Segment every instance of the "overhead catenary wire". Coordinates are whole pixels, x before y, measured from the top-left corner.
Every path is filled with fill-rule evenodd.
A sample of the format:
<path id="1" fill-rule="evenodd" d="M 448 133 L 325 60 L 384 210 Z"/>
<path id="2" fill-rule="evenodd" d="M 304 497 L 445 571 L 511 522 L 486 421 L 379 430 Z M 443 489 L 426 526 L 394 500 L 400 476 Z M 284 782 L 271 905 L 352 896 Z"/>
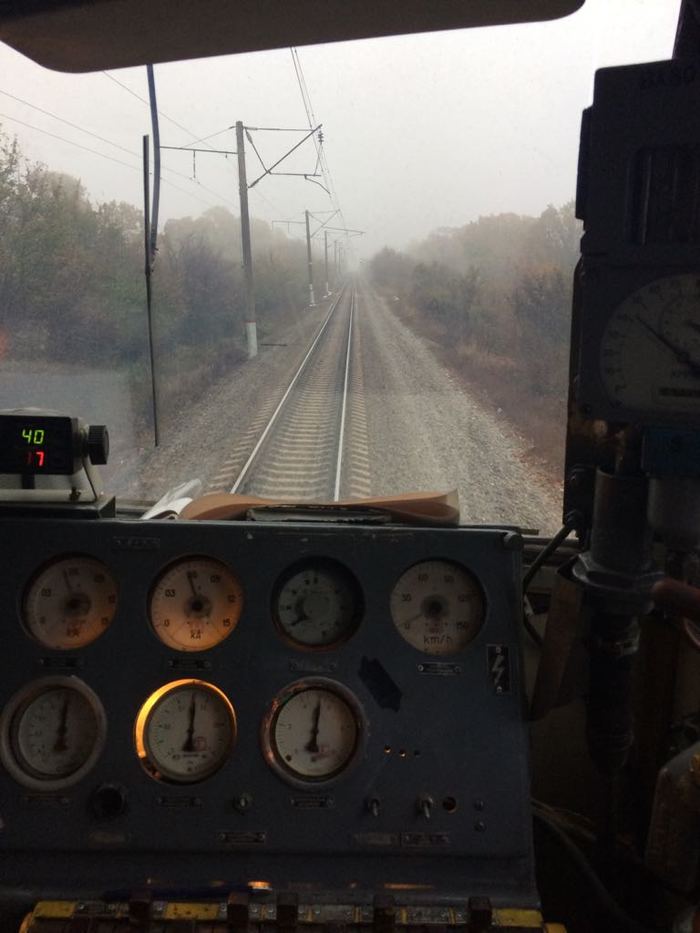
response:
<path id="1" fill-rule="evenodd" d="M 322 143 L 315 135 L 314 144 L 316 148 L 318 161 L 330 201 L 339 214 L 343 227 L 348 227 L 340 204 Z M 290 50 L 297 81 L 310 128 L 316 125 L 316 119 L 313 106 L 298 51 L 294 46 Z"/>
<path id="2" fill-rule="evenodd" d="M 134 97 L 150 108 L 150 102 L 125 84 L 106 71 L 102 71 L 104 75 Z M 159 109 L 158 114 L 163 118 L 190 136 L 196 135 L 189 129 L 184 126 L 173 118 L 169 116 Z"/>
<path id="3" fill-rule="evenodd" d="M 191 138 L 188 144 L 193 145 L 198 142 L 205 142 L 209 139 L 219 135 L 231 129 L 231 126 L 204 137 L 199 137 L 191 130 L 178 121 L 166 114 L 159 107 L 157 110 L 158 115 L 187 134 Z M 101 72 L 104 75 L 128 93 L 150 109 L 150 101 L 140 95 L 125 84 L 106 71 Z M 235 172 L 236 170 L 227 159 L 227 165 Z M 212 146 L 208 146 L 208 149 L 214 151 Z M 233 203 L 221 198 L 228 203 Z M 220 197 L 217 192 L 217 197 Z"/>
<path id="4" fill-rule="evenodd" d="M 28 123 L 16 117 L 0 113 L 0 119 L 14 122 L 36 132 L 41 133 L 61 142 L 70 145 L 94 155 L 138 172 L 141 174 L 142 168 L 96 150 L 82 144 Z M 216 206 L 211 202 L 207 201 L 182 188 L 165 178 L 164 183 L 181 193 L 198 201 L 208 207 Z"/>
<path id="5" fill-rule="evenodd" d="M 35 110 L 86 135 L 129 155 L 140 158 L 140 154 L 120 144 L 32 103 L 0 89 L 0 93 L 31 109 Z M 42 127 L 38 127 L 9 114 L 0 114 L 3 119 L 15 122 L 27 128 L 116 163 L 140 171 L 137 167 L 87 146 L 54 133 Z M 232 202 L 228 200 L 215 191 L 189 176 L 172 168 L 162 169 L 169 174 L 195 184 L 203 190 L 225 203 L 234 206 Z M 164 178 L 164 183 L 168 184 L 174 189 L 208 206 L 214 206 L 211 202 L 207 202 Z"/>

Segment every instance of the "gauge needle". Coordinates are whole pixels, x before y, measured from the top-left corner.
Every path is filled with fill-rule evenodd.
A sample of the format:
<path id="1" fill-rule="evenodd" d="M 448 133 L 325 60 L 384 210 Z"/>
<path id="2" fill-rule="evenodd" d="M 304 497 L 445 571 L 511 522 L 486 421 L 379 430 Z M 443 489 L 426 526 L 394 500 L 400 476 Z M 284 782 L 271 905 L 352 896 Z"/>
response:
<path id="1" fill-rule="evenodd" d="M 311 736 L 310 740 L 305 747 L 305 750 L 312 753 L 318 753 L 319 749 L 317 742 L 321 709 L 321 703 L 319 699 L 314 710 Z"/>
<path id="2" fill-rule="evenodd" d="M 189 710 L 189 721 L 186 740 L 182 748 L 183 751 L 189 752 L 194 751 L 193 737 L 194 733 L 195 711 L 196 713 L 195 700 L 195 696 L 193 692 L 191 695 L 191 700 Z"/>
<path id="3" fill-rule="evenodd" d="M 66 737 L 67 733 L 67 718 L 70 695 L 66 690 L 64 702 L 62 707 L 56 741 L 52 750 L 58 752 L 67 751 Z"/>
<path id="4" fill-rule="evenodd" d="M 305 621 L 309 621 L 310 617 L 306 613 L 304 607 L 304 603 L 301 599 L 297 605 L 298 617 L 294 620 L 289 623 L 290 627 L 293 627 Z"/>
<path id="5" fill-rule="evenodd" d="M 696 362 L 687 351 L 677 346 L 669 340 L 638 315 L 636 316 L 637 321 L 644 326 L 649 333 L 659 342 L 672 352 L 679 361 L 687 366 L 693 375 L 700 377 L 700 363 Z"/>
<path id="6" fill-rule="evenodd" d="M 71 585 L 70 579 L 68 573 L 64 569 L 63 573 L 63 577 L 67 588 L 69 592 L 73 592 L 73 588 Z"/>
<path id="7" fill-rule="evenodd" d="M 193 596 L 197 597 L 198 595 L 194 585 L 192 572 L 188 572 L 186 575 L 192 591 Z"/>

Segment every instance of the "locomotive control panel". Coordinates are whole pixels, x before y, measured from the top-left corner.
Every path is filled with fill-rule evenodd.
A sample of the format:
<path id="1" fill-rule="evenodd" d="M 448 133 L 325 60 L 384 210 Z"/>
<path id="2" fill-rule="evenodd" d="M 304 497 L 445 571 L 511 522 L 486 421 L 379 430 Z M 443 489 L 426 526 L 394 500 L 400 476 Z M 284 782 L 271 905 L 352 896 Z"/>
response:
<path id="1" fill-rule="evenodd" d="M 0 660 L 0 861 L 4 884 L 86 898 L 147 886 L 194 890 L 261 879 L 274 888 L 343 892 L 359 901 L 382 887 L 435 903 L 469 895 L 489 897 L 494 904 L 536 906 L 531 847 L 525 718 L 519 640 L 520 537 L 509 530 L 225 522 L 152 521 L 0 518 L 0 606 L 4 645 Z"/>

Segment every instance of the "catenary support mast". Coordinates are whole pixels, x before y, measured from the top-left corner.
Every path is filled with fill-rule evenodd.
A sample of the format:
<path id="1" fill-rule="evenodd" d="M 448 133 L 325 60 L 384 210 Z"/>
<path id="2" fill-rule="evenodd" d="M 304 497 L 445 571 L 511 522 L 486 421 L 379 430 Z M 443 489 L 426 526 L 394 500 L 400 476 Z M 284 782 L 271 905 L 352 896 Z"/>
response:
<path id="1" fill-rule="evenodd" d="M 246 330 L 248 357 L 253 359 L 257 354 L 257 338 L 256 315 L 249 212 L 248 199 L 248 189 L 245 159 L 244 136 L 244 129 L 242 121 L 236 121 L 236 131 L 239 184 L 242 248 L 242 252 L 246 292 Z"/>
<path id="2" fill-rule="evenodd" d="M 308 273 L 309 297 L 309 307 L 315 307 L 315 300 L 313 280 L 313 267 L 310 230 L 310 218 L 309 211 L 306 209 L 305 214 L 306 233 L 307 249 Z"/>

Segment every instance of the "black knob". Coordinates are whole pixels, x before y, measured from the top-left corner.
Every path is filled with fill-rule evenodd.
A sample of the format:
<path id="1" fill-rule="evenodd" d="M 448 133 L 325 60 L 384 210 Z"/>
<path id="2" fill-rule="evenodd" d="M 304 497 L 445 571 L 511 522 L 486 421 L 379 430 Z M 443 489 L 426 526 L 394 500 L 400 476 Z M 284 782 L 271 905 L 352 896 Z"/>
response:
<path id="1" fill-rule="evenodd" d="M 87 454 L 90 460 L 93 465 L 104 465 L 108 462 L 109 448 L 109 434 L 106 426 L 102 425 L 91 425 L 88 427 L 87 440 Z"/>
<path id="2" fill-rule="evenodd" d="M 93 816 L 98 819 L 110 819 L 125 813 L 127 806 L 127 793 L 125 788 L 115 784 L 102 784 L 92 794 L 89 801 L 89 807 Z"/>

